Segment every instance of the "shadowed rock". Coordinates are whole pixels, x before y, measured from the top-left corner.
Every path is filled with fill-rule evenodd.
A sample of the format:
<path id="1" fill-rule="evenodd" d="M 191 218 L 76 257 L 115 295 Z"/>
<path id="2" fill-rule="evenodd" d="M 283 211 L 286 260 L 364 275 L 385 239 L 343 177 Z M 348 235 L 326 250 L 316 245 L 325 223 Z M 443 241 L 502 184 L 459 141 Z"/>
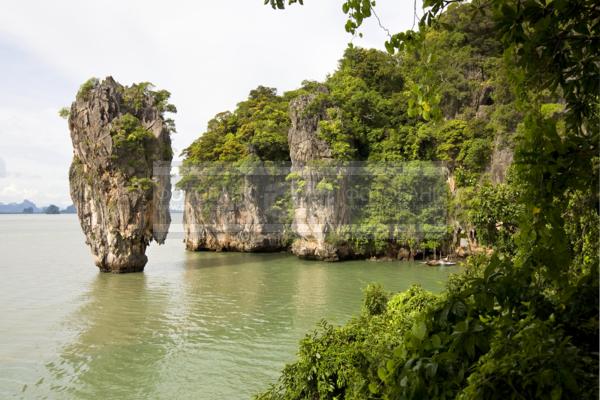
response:
<path id="1" fill-rule="evenodd" d="M 284 198 L 287 192 L 287 186 L 284 179 L 286 174 L 268 172 L 259 161 L 248 171 L 244 172 L 232 165 L 219 167 L 217 172 L 214 167 L 198 167 L 199 180 L 203 180 L 206 186 L 211 186 L 210 182 L 214 182 L 213 187 L 219 191 L 215 198 L 208 199 L 207 191 L 186 190 L 183 221 L 184 225 L 184 241 L 187 250 L 235 251 L 250 252 L 267 252 L 280 251 L 286 247 L 285 239 L 286 227 L 283 221 L 286 210 L 278 210 L 275 206 L 278 200 Z M 209 174 L 214 173 L 219 174 L 227 171 L 232 177 L 233 182 L 228 185 L 221 184 L 222 176 Z"/>
<path id="2" fill-rule="evenodd" d="M 145 249 L 154 238 L 159 244 L 164 243 L 170 222 L 170 215 L 168 207 L 171 194 L 170 167 L 172 156 L 170 134 L 172 130 L 172 121 L 164 118 L 164 111 L 175 112 L 174 107 L 166 102 L 169 96 L 167 91 L 150 91 L 151 84 L 145 83 L 125 87 L 114 81 L 112 77 L 108 77 L 103 81 L 91 80 L 83 84 L 70 110 L 69 125 L 74 153 L 69 175 L 71 194 L 86 240 L 101 271 L 118 273 L 142 271 L 147 261 Z"/>

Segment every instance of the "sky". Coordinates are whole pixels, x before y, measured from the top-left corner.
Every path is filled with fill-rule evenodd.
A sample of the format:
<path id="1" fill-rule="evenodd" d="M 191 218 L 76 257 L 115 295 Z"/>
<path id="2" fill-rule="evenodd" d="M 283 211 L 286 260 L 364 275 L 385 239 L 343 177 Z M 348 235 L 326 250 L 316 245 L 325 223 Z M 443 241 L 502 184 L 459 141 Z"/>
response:
<path id="1" fill-rule="evenodd" d="M 322 80 L 334 70 L 347 44 L 383 49 L 386 34 L 375 19 L 368 20 L 362 30 L 363 38 L 353 37 L 344 31 L 345 17 L 341 10 L 342 0 L 304 0 L 305 6 L 293 6 L 281 12 L 264 5 L 262 0 L 195 1 L 115 0 L 93 1 L 71 0 L 20 0 L 3 2 L 0 17 L 0 202 L 7 203 L 29 199 L 41 207 L 52 203 L 63 207 L 72 203 L 69 195 L 68 170 L 72 156 L 72 145 L 66 121 L 58 117 L 58 109 L 71 104 L 81 83 L 90 78 L 111 76 L 124 85 L 149 80 L 159 89 L 168 89 L 172 94 L 171 101 L 179 109 L 174 118 L 178 130 L 172 137 L 176 162 L 181 151 L 203 133 L 209 119 L 217 113 L 232 109 L 259 85 L 274 87 L 281 93 L 298 87 L 304 79 Z M 413 23 L 413 0 L 378 0 L 377 9 L 382 25 L 394 32 L 409 29 Z"/>

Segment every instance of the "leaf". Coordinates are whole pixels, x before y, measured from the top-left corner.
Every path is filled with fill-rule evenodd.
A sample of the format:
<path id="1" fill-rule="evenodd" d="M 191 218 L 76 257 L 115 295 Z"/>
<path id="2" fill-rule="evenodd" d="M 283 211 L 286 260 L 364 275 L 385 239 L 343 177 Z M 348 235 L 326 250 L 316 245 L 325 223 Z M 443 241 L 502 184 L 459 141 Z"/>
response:
<path id="1" fill-rule="evenodd" d="M 374 394 L 378 393 L 378 385 L 374 382 L 370 382 L 368 386 L 370 392 Z"/>
<path id="2" fill-rule="evenodd" d="M 427 327 L 424 321 L 417 321 L 413 326 L 412 330 L 412 334 L 417 338 L 420 340 L 423 340 L 427 332 Z"/>
<path id="3" fill-rule="evenodd" d="M 434 334 L 431 338 L 431 342 L 433 347 L 435 348 L 439 348 L 441 345 L 441 341 L 440 337 L 436 334 Z"/>
<path id="4" fill-rule="evenodd" d="M 551 400 L 560 400 L 562 396 L 562 389 L 560 386 L 556 386 L 552 389 L 551 394 Z"/>
<path id="5" fill-rule="evenodd" d="M 395 364 L 393 360 L 388 360 L 386 363 L 386 368 L 389 372 L 393 372 L 393 371 L 395 368 Z"/>
<path id="6" fill-rule="evenodd" d="M 408 379 L 405 375 L 400 381 L 400 386 L 402 387 L 406 387 L 408 382 Z"/>

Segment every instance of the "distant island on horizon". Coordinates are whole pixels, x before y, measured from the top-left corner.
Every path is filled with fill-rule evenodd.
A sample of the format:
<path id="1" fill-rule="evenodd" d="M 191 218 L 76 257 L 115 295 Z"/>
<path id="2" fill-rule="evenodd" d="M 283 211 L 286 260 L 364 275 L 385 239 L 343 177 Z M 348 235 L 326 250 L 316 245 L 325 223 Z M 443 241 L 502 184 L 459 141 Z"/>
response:
<path id="1" fill-rule="evenodd" d="M 33 202 L 25 198 L 22 202 L 18 203 L 15 202 L 7 203 L 0 202 L 0 214 L 77 214 L 76 207 L 72 204 L 62 209 L 52 203 L 46 207 L 39 207 Z M 170 209 L 170 213 L 183 213 L 183 209 Z"/>
<path id="2" fill-rule="evenodd" d="M 4 203 L 0 202 L 0 214 L 75 214 L 76 212 L 75 206 L 72 204 L 62 209 L 52 203 L 46 207 L 39 207 L 32 201 L 26 199 L 19 203 L 14 202 L 10 203 Z"/>

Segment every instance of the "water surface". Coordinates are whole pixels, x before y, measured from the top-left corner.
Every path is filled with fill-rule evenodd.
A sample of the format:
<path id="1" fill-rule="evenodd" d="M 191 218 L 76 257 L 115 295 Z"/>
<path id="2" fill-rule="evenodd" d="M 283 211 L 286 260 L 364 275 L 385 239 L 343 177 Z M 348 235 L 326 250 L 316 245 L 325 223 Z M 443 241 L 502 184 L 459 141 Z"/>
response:
<path id="1" fill-rule="evenodd" d="M 75 215 L 0 215 L 0 398 L 114 399 L 244 399 L 265 388 L 275 380 L 284 364 L 293 360 L 299 339 L 322 318 L 341 324 L 359 310 L 363 287 L 370 282 L 382 282 L 388 290 L 399 291 L 416 282 L 431 290 L 440 290 L 449 273 L 458 271 L 457 267 L 425 267 L 416 263 L 354 261 L 334 264 L 299 260 L 286 254 L 193 253 L 184 251 L 180 235 L 172 234 L 164 246 L 151 245 L 145 273 L 120 275 L 102 274 L 94 267 Z M 176 223 L 182 216 L 175 215 Z"/>

